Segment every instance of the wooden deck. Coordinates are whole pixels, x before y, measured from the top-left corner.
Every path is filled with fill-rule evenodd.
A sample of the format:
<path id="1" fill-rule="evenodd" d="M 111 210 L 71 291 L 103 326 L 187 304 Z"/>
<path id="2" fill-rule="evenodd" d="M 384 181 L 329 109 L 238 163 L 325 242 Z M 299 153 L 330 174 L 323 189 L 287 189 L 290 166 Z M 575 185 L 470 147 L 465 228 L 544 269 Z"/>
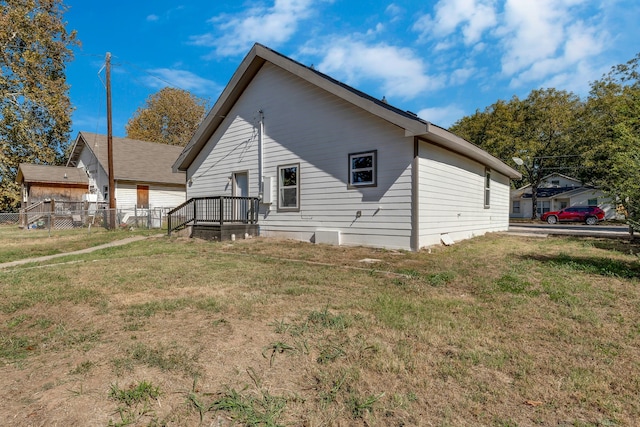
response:
<path id="1" fill-rule="evenodd" d="M 186 228 L 190 229 L 189 236 L 210 240 L 216 240 L 220 241 L 245 238 L 244 236 L 259 236 L 258 213 L 259 198 L 243 197 L 218 196 L 202 198 L 193 198 L 168 213 L 168 234 Z"/>

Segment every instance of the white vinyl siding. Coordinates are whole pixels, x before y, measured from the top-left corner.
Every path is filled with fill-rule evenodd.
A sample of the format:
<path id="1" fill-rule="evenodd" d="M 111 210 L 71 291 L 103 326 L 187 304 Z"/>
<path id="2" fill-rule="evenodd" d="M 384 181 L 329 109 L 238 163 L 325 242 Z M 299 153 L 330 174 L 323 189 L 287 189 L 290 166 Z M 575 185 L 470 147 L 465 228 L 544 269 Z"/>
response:
<path id="1" fill-rule="evenodd" d="M 145 185 L 149 186 L 149 208 L 172 208 L 178 206 L 186 200 L 186 193 L 184 185 L 165 185 L 156 183 L 121 181 L 116 181 L 115 189 L 116 207 L 119 209 L 134 209 L 137 202 L 137 185 Z M 106 172 L 98 162 L 91 149 L 85 146 L 79 156 L 78 166 L 83 168 L 89 172 L 90 177 L 95 183 L 99 202 L 108 202 L 108 192 L 105 196 L 104 190 L 108 191 L 109 178 Z"/>
<path id="2" fill-rule="evenodd" d="M 467 158 L 422 140 L 419 145 L 419 180 L 420 186 L 419 209 L 420 247 L 439 244 L 442 234 L 447 234 L 455 241 L 464 239 L 494 231 L 503 231 L 508 229 L 509 199 L 509 179 L 494 171 L 490 175 L 491 205 L 485 209 L 486 174 L 484 166 Z"/>
<path id="3" fill-rule="evenodd" d="M 116 182 L 115 191 L 116 204 L 118 209 L 135 209 L 137 202 L 137 185 L 133 183 L 124 183 Z"/>
<path id="4" fill-rule="evenodd" d="M 427 142 L 420 142 L 416 193 L 418 206 L 412 206 L 412 167 L 414 155 L 414 138 L 405 136 L 404 130 L 369 113 L 267 62 L 249 84 L 186 172 L 191 184 L 187 186 L 188 198 L 225 195 L 231 195 L 232 187 L 228 178 L 234 170 L 249 170 L 249 196 L 259 195 L 258 153 L 260 121 L 263 114 L 263 172 L 273 188 L 268 189 L 275 195 L 269 204 L 261 204 L 259 219 L 261 236 L 274 236 L 313 241 L 316 230 L 323 234 L 340 233 L 340 244 L 412 249 L 412 213 L 418 214 L 413 221 L 419 225 L 417 244 L 421 247 L 440 243 L 441 234 L 446 233 L 455 241 L 494 231 L 502 231 L 508 228 L 509 206 L 509 178 L 493 170 L 489 176 L 490 206 L 485 207 L 485 166 L 468 158 Z M 299 211 L 278 210 L 278 166 L 298 164 Z M 376 152 L 376 186 L 350 187 L 349 156 L 354 154 Z"/>
<path id="5" fill-rule="evenodd" d="M 186 195 L 184 187 L 177 188 L 173 187 L 150 184 L 149 187 L 149 204 L 150 208 L 174 208 L 186 201 Z"/>
<path id="6" fill-rule="evenodd" d="M 91 150 L 85 146 L 80 154 L 77 167 L 83 167 L 88 174 L 91 184 L 95 185 L 95 191 L 98 197 L 98 202 L 109 202 L 108 193 L 108 186 L 109 182 L 108 175 L 99 163 Z"/>
<path id="7" fill-rule="evenodd" d="M 149 185 L 149 209 L 160 208 L 173 208 L 183 203 L 186 199 L 185 191 L 182 187 L 157 185 L 141 183 L 121 182 L 116 182 L 116 200 L 117 208 L 129 210 L 135 209 L 137 202 L 137 185 Z"/>
<path id="8" fill-rule="evenodd" d="M 229 123 L 220 127 L 194 161 L 187 171 L 187 198 L 200 197 L 207 197 L 223 195 L 232 195 L 232 185 L 231 178 L 233 171 L 242 170 L 249 170 L 248 183 L 260 182 L 257 178 L 257 149 L 258 139 L 257 128 L 259 117 L 257 110 L 249 113 L 248 118 L 238 115 L 234 116 Z M 257 196 L 259 189 L 250 185 L 249 190 L 249 196 Z M 224 137 L 220 137 L 224 130 Z"/>
<path id="9" fill-rule="evenodd" d="M 312 241 L 316 230 L 331 230 L 341 232 L 341 244 L 381 246 L 409 249 L 411 233 L 411 162 L 413 154 L 413 139 L 404 137 L 404 131 L 270 64 L 266 63 L 247 88 L 186 173 L 193 185 L 187 186 L 188 198 L 232 194 L 227 178 L 234 169 L 250 170 L 250 182 L 259 183 L 257 155 L 258 145 L 259 109 L 264 112 L 264 175 L 277 184 L 278 165 L 299 164 L 300 185 L 299 212 L 282 212 L 277 210 L 277 199 L 272 206 L 262 204 L 259 222 L 261 235 L 287 237 Z M 347 162 L 350 153 L 367 152 L 377 149 L 377 186 L 347 190 L 349 180 Z M 257 196 L 259 189 L 257 184 L 248 189 L 251 196 Z"/>

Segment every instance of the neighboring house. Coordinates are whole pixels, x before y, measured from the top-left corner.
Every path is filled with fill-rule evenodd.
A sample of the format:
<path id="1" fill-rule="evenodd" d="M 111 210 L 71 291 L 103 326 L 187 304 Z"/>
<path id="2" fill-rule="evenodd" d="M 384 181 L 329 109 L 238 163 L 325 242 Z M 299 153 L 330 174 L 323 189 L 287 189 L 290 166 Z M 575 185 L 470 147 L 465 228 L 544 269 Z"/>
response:
<path id="1" fill-rule="evenodd" d="M 117 209 L 158 208 L 172 208 L 185 202 L 185 173 L 172 171 L 172 164 L 182 151 L 182 147 L 130 139 L 113 137 L 113 162 L 116 205 Z M 67 166 L 83 169 L 89 177 L 89 187 L 95 202 L 109 202 L 108 152 L 107 136 L 80 131 L 71 152 Z"/>
<path id="2" fill-rule="evenodd" d="M 432 245 L 508 229 L 510 179 L 521 178 L 518 172 L 481 149 L 444 129 L 369 96 L 263 46 L 256 44 L 242 62 L 210 112 L 174 164 L 174 170 L 187 171 L 187 199 L 218 196 L 253 196 L 259 198 L 259 228 L 261 236 L 276 236 L 323 243 L 358 245 L 416 250 Z"/>
<path id="3" fill-rule="evenodd" d="M 580 180 L 559 173 L 555 173 L 544 177 L 537 191 L 537 217 L 541 216 L 544 212 L 555 211 L 571 206 L 598 206 L 605 211 L 607 219 L 614 218 L 616 214 L 615 207 L 611 205 L 610 198 L 606 196 L 604 192 L 592 186 L 583 185 Z M 532 218 L 532 211 L 531 186 L 527 185 L 511 192 L 511 205 L 510 218 Z"/>
<path id="4" fill-rule="evenodd" d="M 89 189 L 89 180 L 86 173 L 80 169 L 57 166 L 23 163 L 19 165 L 16 182 L 21 185 L 21 192 L 22 196 L 21 205 L 23 209 L 40 202 L 52 200 L 70 202 L 82 202 Z"/>

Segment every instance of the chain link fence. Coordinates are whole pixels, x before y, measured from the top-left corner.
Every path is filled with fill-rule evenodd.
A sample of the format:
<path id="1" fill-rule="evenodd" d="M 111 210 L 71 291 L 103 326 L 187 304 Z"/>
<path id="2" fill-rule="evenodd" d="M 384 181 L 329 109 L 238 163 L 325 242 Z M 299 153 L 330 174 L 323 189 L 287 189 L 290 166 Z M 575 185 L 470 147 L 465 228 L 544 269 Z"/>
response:
<path id="1" fill-rule="evenodd" d="M 10 213 L 0 213 L 0 225 L 13 225 L 27 229 L 69 229 L 98 227 L 113 228 L 167 229 L 167 214 L 171 208 L 161 208 L 141 209 L 137 208 L 127 209 L 111 209 L 99 208 L 74 210 L 70 209 L 56 209 L 52 212 L 32 212 Z"/>
<path id="2" fill-rule="evenodd" d="M 0 212 L 0 225 L 19 225 L 20 214 L 18 213 L 4 212 Z"/>

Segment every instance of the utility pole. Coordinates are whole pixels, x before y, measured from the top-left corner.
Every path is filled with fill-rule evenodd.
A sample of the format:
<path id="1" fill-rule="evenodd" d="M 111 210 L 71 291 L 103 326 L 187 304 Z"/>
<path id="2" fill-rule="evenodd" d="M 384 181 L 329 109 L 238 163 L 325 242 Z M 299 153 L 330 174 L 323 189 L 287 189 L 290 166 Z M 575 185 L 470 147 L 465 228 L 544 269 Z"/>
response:
<path id="1" fill-rule="evenodd" d="M 109 197 L 110 220 L 109 226 L 110 230 L 115 228 L 116 209 L 115 190 L 114 168 L 113 165 L 113 147 L 112 124 L 111 92 L 111 53 L 107 51 L 106 58 L 106 88 L 107 110 L 107 135 L 108 157 Z"/>

